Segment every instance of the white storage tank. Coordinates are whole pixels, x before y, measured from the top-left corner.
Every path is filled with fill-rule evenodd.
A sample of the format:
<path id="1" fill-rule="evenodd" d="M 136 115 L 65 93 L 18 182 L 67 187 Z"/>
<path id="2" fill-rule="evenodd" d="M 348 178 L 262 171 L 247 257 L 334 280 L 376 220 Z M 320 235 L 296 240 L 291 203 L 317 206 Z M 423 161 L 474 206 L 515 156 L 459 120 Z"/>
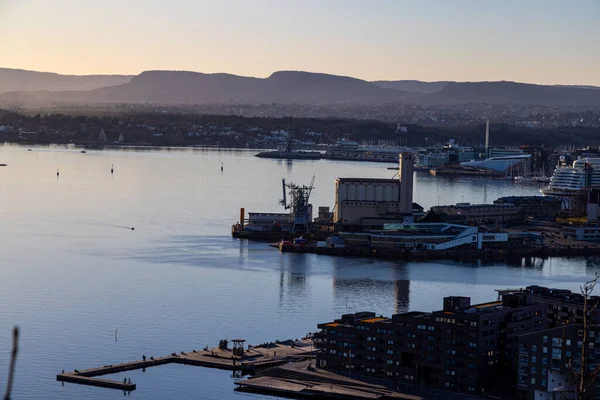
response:
<path id="1" fill-rule="evenodd" d="M 393 201 L 399 201 L 400 197 L 400 190 L 399 185 L 394 185 L 393 188 Z"/>
<path id="2" fill-rule="evenodd" d="M 348 191 L 347 200 L 354 201 L 356 200 L 356 185 L 351 183 L 350 183 L 346 186 L 348 186 Z"/>
<path id="3" fill-rule="evenodd" d="M 386 185 L 384 189 L 384 201 L 389 202 L 391 202 L 393 198 L 393 190 L 391 186 L 390 185 Z"/>
<path id="4" fill-rule="evenodd" d="M 384 201 L 384 187 L 381 185 L 377 185 L 375 188 L 375 200 L 379 202 Z"/>
<path id="5" fill-rule="evenodd" d="M 346 184 L 342 183 L 339 183 L 338 186 L 338 194 L 337 194 L 339 202 L 347 200 L 347 189 Z"/>
<path id="6" fill-rule="evenodd" d="M 357 190 L 356 197 L 357 195 L 357 200 L 361 201 L 365 201 L 366 199 L 366 187 L 363 185 L 357 185 Z"/>
<path id="7" fill-rule="evenodd" d="M 375 199 L 375 189 L 373 185 L 368 185 L 366 188 L 366 201 L 374 201 Z"/>

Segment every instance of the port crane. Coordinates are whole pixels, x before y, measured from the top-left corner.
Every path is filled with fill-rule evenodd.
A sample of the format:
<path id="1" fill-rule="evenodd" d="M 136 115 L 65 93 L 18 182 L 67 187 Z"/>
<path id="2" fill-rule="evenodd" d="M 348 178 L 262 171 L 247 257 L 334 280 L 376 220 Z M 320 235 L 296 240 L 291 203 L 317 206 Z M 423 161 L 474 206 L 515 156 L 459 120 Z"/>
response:
<path id="1" fill-rule="evenodd" d="M 293 225 L 292 230 L 296 232 L 304 232 L 308 230 L 312 215 L 312 206 L 309 202 L 310 195 L 314 187 L 315 175 L 313 175 L 310 184 L 307 186 L 304 185 L 300 186 L 293 183 L 286 183 L 285 178 L 282 179 L 283 199 L 279 202 L 286 210 L 290 209 L 293 217 Z M 286 195 L 289 189 L 289 203 Z"/>

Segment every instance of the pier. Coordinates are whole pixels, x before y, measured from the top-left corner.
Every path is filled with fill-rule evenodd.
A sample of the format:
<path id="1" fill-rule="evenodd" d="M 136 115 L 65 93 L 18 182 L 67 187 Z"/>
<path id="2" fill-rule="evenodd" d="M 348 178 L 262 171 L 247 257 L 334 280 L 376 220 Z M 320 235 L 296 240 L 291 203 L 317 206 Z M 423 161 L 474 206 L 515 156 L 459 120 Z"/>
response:
<path id="1" fill-rule="evenodd" d="M 302 360 L 308 357 L 313 357 L 316 352 L 311 339 L 305 339 L 298 341 L 289 341 L 269 343 L 257 346 L 248 346 L 248 350 L 243 348 L 244 340 L 236 340 L 232 341 L 234 345 L 233 349 L 227 348 L 227 341 L 223 341 L 219 348 L 195 350 L 189 352 L 173 353 L 169 355 L 157 358 L 151 357 L 145 359 L 88 369 L 62 373 L 57 375 L 57 381 L 66 382 L 130 391 L 137 389 L 135 383 L 132 383 L 96 378 L 100 376 L 164 365 L 173 363 L 242 372 L 251 374 L 258 370 L 284 364 L 289 362 Z"/>

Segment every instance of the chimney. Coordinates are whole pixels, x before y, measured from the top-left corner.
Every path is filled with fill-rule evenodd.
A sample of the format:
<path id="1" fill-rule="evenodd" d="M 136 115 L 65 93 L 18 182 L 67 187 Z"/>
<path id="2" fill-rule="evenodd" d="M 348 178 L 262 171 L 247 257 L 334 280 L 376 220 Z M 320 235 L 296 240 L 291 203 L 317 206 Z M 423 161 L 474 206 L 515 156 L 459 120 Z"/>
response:
<path id="1" fill-rule="evenodd" d="M 485 144 L 485 157 L 488 158 L 489 156 L 489 120 L 486 120 L 486 125 Z"/>

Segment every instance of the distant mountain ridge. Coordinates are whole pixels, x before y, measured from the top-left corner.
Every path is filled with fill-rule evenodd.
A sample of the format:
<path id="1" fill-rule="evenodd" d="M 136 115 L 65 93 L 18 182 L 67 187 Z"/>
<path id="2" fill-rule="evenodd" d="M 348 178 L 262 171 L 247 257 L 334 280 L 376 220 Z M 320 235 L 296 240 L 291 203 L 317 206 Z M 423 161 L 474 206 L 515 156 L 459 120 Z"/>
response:
<path id="1" fill-rule="evenodd" d="M 266 78 L 254 78 L 220 73 L 212 74 L 184 71 L 145 71 L 124 84 L 87 91 L 37 92 L 9 92 L 1 95 L 0 100 L 27 103 L 33 102 L 96 103 L 114 102 L 119 103 L 152 103 L 177 104 L 245 102 L 250 103 L 305 103 L 324 104 L 347 103 L 385 103 L 401 101 L 408 94 L 397 90 L 383 89 L 372 83 L 355 78 L 325 74 L 296 71 L 278 71 Z"/>
<path id="2" fill-rule="evenodd" d="M 132 76 L 126 75 L 63 75 L 55 73 L 31 71 L 18 69 L 0 68 L 0 93 L 12 91 L 42 91 L 47 90 L 54 91 L 77 90 L 91 90 L 103 87 L 117 85 L 128 82 Z"/>
<path id="3" fill-rule="evenodd" d="M 449 81 L 443 81 L 429 82 L 414 80 L 380 80 L 378 81 L 371 82 L 380 87 L 384 88 L 400 90 L 408 92 L 420 93 L 427 94 L 436 92 L 442 89 Z"/>
<path id="4" fill-rule="evenodd" d="M 567 86 L 551 86 L 530 84 L 507 81 L 495 81 L 493 82 L 451 82 L 447 84 L 438 92 L 429 95 L 425 101 L 435 103 L 457 103 L 466 102 L 505 103 L 534 104 L 573 105 L 584 106 L 593 106 L 600 105 L 600 90 Z"/>
<path id="5" fill-rule="evenodd" d="M 15 70 L 0 69 L 0 102 L 25 106 L 39 106 L 49 104 L 98 104 L 102 103 L 197 104 L 219 103 L 276 104 L 391 104 L 396 103 L 419 104 L 445 104 L 474 102 L 600 106 L 600 88 L 583 86 L 538 85 L 506 81 L 484 82 L 426 82 L 410 80 L 402 81 L 380 81 L 370 82 L 352 77 L 300 71 L 278 71 L 265 78 L 248 77 L 222 73 L 209 74 L 189 71 L 146 71 L 134 76 L 117 75 L 73 76 Z M 16 88 L 20 89 L 1 92 L 7 88 Z"/>

